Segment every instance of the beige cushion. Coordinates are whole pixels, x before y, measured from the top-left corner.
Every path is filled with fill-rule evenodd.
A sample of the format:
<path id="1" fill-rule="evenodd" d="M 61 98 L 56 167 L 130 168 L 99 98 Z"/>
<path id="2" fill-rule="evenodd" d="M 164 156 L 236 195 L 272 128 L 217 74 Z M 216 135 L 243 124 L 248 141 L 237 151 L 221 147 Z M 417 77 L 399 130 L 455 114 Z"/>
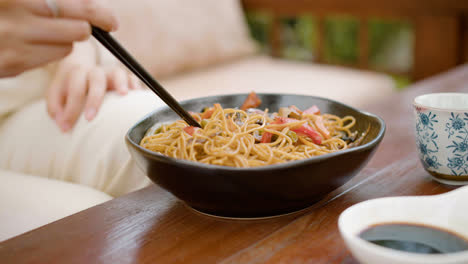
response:
<path id="1" fill-rule="evenodd" d="M 101 203 L 109 200 L 113 197 L 85 186 L 40 177 L 0 170 L 0 241 L 4 240 L 28 231 Z"/>
<path id="2" fill-rule="evenodd" d="M 357 107 L 383 99 L 395 92 L 393 80 L 388 76 L 383 74 L 355 70 L 338 67 L 279 60 L 261 56 L 243 59 L 233 63 L 217 66 L 213 68 L 182 75 L 178 77 L 169 79 L 163 81 L 164 86 L 178 99 L 184 99 L 212 95 L 234 93 L 246 93 L 252 91 L 270 93 L 288 93 L 314 95 L 333 99 Z"/>
<path id="3" fill-rule="evenodd" d="M 205 0 L 201 1 L 185 0 L 142 0 L 136 1 L 116 0 L 111 2 L 119 17 L 120 28 L 114 35 L 123 43 L 152 74 L 159 78 L 175 73 L 197 67 L 208 65 L 253 53 L 255 49 L 253 42 L 250 38 L 241 7 L 238 0 Z M 103 60 L 112 59 L 107 52 Z"/>

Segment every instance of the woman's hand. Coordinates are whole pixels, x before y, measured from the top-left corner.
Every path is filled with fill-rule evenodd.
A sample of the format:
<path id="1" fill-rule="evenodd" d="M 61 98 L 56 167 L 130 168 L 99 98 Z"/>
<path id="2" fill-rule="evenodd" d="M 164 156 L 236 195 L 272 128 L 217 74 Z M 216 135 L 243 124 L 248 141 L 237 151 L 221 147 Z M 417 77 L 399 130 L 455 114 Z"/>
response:
<path id="1" fill-rule="evenodd" d="M 117 20 L 102 0 L 56 0 L 59 13 L 58 17 L 54 17 L 45 0 L 0 0 L 0 77 L 14 76 L 26 70 L 31 69 L 64 57 L 71 52 L 73 42 L 87 39 L 91 33 L 90 23 L 107 31 L 114 31 L 117 27 Z"/>
<path id="2" fill-rule="evenodd" d="M 102 103 L 104 97 L 107 91 L 112 90 L 116 91 L 119 95 L 125 95 L 130 90 L 143 88 L 136 76 L 125 70 L 120 66 L 113 66 L 107 69 L 101 66 L 97 66 L 94 62 L 88 61 L 89 56 L 84 58 L 77 56 L 72 56 L 67 58 L 59 64 L 59 68 L 47 92 L 47 107 L 49 115 L 54 119 L 63 132 L 67 132 L 72 129 L 75 124 L 82 113 L 89 122 L 95 117 Z"/>

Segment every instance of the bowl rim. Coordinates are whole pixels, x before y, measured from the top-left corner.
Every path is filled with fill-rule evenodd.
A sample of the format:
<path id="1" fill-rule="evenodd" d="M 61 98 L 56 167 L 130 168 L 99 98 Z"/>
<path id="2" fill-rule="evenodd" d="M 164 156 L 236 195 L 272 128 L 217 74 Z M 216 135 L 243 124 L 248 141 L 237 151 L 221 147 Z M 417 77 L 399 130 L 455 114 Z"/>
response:
<path id="1" fill-rule="evenodd" d="M 125 136 L 125 140 L 139 151 L 143 153 L 144 155 L 155 156 L 161 161 L 172 164 L 182 165 L 199 169 L 202 168 L 207 170 L 241 172 L 250 172 L 270 170 L 286 169 L 310 163 L 320 162 L 320 161 L 344 155 L 353 152 L 365 151 L 374 147 L 382 140 L 386 129 L 385 121 L 380 117 L 376 115 L 328 98 L 316 96 L 299 94 L 279 93 L 257 93 L 257 95 L 264 96 L 303 96 L 324 101 L 326 101 L 340 105 L 360 113 L 368 117 L 373 118 L 381 125 L 380 129 L 376 137 L 366 144 L 348 149 L 304 159 L 263 166 L 242 168 L 217 165 L 208 164 L 181 159 L 172 158 L 156 152 L 151 151 L 142 147 L 131 139 L 130 136 L 131 132 L 140 124 L 155 114 L 155 113 L 169 108 L 167 105 L 160 106 L 153 111 L 147 114 L 133 125 L 128 131 Z M 191 102 L 214 97 L 247 96 L 249 93 L 233 93 L 229 94 L 224 94 L 200 97 L 180 101 L 180 104 L 190 103 Z"/>

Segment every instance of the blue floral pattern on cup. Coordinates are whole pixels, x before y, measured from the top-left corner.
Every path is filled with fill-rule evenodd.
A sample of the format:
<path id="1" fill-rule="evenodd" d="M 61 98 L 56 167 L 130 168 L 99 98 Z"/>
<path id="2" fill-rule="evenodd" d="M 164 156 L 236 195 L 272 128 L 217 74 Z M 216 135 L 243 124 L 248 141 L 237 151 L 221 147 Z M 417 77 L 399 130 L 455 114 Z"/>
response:
<path id="1" fill-rule="evenodd" d="M 417 151 L 422 164 L 425 170 L 431 175 L 434 180 L 447 184 L 454 185 L 468 185 L 468 93 L 434 93 L 420 95 L 415 98 L 413 102 L 414 116 L 414 123 Z"/>
<path id="2" fill-rule="evenodd" d="M 448 132 L 448 139 L 452 138 L 451 144 L 446 147 L 451 150 L 452 156 L 448 157 L 448 161 L 447 165 L 451 170 L 454 175 L 467 175 L 468 173 L 468 114 L 466 113 L 461 114 L 452 112 L 448 121 L 445 126 L 446 127 L 445 131 Z"/>
<path id="3" fill-rule="evenodd" d="M 420 158 L 425 168 L 432 171 L 438 171 L 442 165 L 447 167 L 452 175 L 468 175 L 468 113 L 463 113 L 449 112 L 448 118 L 441 117 L 431 111 L 427 112 L 422 109 L 416 109 L 416 130 L 417 146 Z M 444 125 L 443 129 L 437 127 L 440 122 Z"/>
<path id="4" fill-rule="evenodd" d="M 419 150 L 420 158 L 426 168 L 432 168 L 437 169 L 442 165 L 438 160 L 436 155 L 439 150 L 439 147 L 436 141 L 439 136 L 434 130 L 434 123 L 438 123 L 437 115 L 430 112 L 426 114 L 418 111 L 416 124 L 417 146 Z"/>

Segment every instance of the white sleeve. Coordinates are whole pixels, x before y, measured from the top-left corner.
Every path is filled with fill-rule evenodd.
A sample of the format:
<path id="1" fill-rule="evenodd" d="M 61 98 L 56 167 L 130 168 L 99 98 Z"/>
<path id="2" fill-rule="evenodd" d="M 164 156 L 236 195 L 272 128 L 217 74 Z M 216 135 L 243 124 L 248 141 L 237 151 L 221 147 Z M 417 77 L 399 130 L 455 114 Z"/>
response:
<path id="1" fill-rule="evenodd" d="M 9 78 L 0 78 L 0 120 L 4 118 L 6 115 L 16 111 L 23 106 L 44 96 L 45 90 L 48 86 L 50 82 L 51 76 L 50 71 L 51 73 L 50 67 L 43 67 L 25 72 L 15 77 Z"/>

